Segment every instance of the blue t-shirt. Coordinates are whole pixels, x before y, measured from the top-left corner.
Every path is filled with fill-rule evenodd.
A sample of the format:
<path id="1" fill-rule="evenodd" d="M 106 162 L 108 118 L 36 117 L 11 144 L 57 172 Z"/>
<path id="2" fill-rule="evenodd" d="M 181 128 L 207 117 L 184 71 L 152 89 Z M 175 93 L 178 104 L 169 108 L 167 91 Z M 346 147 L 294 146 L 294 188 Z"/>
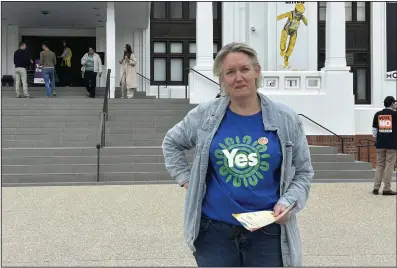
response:
<path id="1" fill-rule="evenodd" d="M 265 131 L 261 112 L 250 116 L 241 116 L 228 109 L 212 141 L 210 148 L 210 157 L 206 181 L 207 189 L 202 205 L 202 211 L 208 218 L 242 226 L 232 215 L 234 213 L 242 213 L 263 210 L 272 210 L 279 199 L 280 174 L 282 157 L 280 143 L 276 131 Z"/>

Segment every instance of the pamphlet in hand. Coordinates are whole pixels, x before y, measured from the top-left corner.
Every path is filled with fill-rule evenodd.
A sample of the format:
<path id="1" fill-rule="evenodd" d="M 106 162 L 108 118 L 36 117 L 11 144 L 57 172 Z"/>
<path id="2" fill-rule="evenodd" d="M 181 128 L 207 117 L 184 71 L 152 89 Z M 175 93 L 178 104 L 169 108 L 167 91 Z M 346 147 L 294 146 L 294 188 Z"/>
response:
<path id="1" fill-rule="evenodd" d="M 252 212 L 236 214 L 232 214 L 247 230 L 251 231 L 251 232 L 273 223 L 280 219 L 281 218 L 286 214 L 292 210 L 296 205 L 296 202 L 292 204 L 282 212 L 279 216 L 275 217 L 273 211 L 268 211 L 268 210 Z"/>

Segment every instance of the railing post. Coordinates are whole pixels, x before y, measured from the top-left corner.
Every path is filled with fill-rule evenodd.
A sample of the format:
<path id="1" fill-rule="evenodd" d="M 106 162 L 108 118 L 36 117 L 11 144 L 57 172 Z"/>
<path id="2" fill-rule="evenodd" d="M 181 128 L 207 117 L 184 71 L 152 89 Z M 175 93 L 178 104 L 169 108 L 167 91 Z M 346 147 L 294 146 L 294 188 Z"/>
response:
<path id="1" fill-rule="evenodd" d="M 101 145 L 99 144 L 96 145 L 97 151 L 97 182 L 101 181 L 100 180 L 100 151 Z"/>
<path id="2" fill-rule="evenodd" d="M 358 161 L 361 161 L 361 147 L 358 147 Z"/>
<path id="3" fill-rule="evenodd" d="M 342 154 L 344 154 L 344 141 L 343 137 L 341 141 L 342 147 Z"/>
<path id="4" fill-rule="evenodd" d="M 367 157 L 369 163 L 370 161 L 370 144 L 367 140 Z"/>
<path id="5" fill-rule="evenodd" d="M 160 88 L 159 90 L 160 85 L 158 85 L 158 92 L 157 96 L 158 94 L 158 100 L 160 97 Z"/>

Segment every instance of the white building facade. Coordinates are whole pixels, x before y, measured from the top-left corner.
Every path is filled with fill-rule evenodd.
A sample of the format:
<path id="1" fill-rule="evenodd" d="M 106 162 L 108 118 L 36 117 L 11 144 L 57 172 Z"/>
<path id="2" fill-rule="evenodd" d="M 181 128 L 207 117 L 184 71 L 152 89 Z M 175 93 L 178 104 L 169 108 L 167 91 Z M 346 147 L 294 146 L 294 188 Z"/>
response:
<path id="1" fill-rule="evenodd" d="M 97 51 L 105 52 L 105 69 L 111 69 L 110 85 L 112 98 L 119 83 L 119 61 L 125 44 L 131 44 L 138 60 L 139 90 L 145 90 L 147 94 L 163 98 L 189 98 L 191 103 L 199 103 L 215 97 L 220 87 L 208 79 L 218 81 L 212 74 L 212 63 L 217 51 L 225 44 L 235 41 L 245 42 L 256 48 L 265 80 L 259 91 L 276 100 L 291 106 L 298 112 L 338 134 L 346 136 L 370 135 L 373 115 L 383 107 L 383 99 L 389 95 L 396 96 L 397 86 L 395 65 L 390 61 L 397 55 L 392 46 L 397 47 L 395 34 L 392 38 L 390 27 L 397 31 L 397 25 L 390 23 L 390 17 L 397 17 L 397 4 L 381 2 L 303 2 L 305 9 L 303 14 L 307 19 L 307 26 L 301 21 L 295 47 L 289 59 L 289 67 L 283 66 L 283 59 L 280 55 L 281 32 L 288 19 L 277 20 L 277 16 L 293 11 L 297 2 L 88 2 L 93 6 L 94 18 L 90 22 L 89 10 L 80 11 L 79 2 L 61 3 L 52 2 L 56 7 L 71 5 L 68 18 L 45 24 L 38 22 L 16 21 L 6 16 L 11 11 L 2 12 L 2 75 L 14 73 L 13 54 L 23 36 L 95 36 Z M 327 131 L 307 120 L 303 119 L 308 136 L 331 135 Z M 101 76 L 100 86 L 105 86 L 105 76 Z M 15 14 L 24 9 L 13 8 Z M 79 21 L 80 25 L 73 25 L 73 20 Z M 395 8 L 396 13 L 389 12 Z M 195 70 L 186 71 L 188 67 Z"/>

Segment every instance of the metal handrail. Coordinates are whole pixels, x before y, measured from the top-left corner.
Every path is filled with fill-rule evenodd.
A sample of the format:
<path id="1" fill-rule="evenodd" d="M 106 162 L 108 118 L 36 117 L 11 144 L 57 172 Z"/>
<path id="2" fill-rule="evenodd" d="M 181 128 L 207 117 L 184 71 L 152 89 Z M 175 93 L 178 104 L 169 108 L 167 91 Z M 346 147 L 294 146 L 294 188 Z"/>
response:
<path id="1" fill-rule="evenodd" d="M 139 73 L 136 74 L 150 82 L 152 81 L 148 78 Z"/>
<path id="2" fill-rule="evenodd" d="M 189 67 L 190 68 L 186 68 L 185 71 L 190 71 L 188 72 L 192 71 L 198 74 L 206 79 L 219 86 L 220 88 L 220 84 L 217 82 L 208 77 L 197 71 Z M 185 97 L 187 100 L 187 86 L 188 86 L 186 83 L 185 88 Z M 216 97 L 218 98 L 220 96 L 219 93 Z"/>
<path id="3" fill-rule="evenodd" d="M 151 85 L 151 80 L 143 75 L 137 72 L 137 75 L 141 77 L 142 79 L 142 85 L 141 85 L 143 90 L 145 91 L 143 92 L 147 92 L 147 83 L 149 83 L 149 90 Z"/>
<path id="4" fill-rule="evenodd" d="M 99 182 L 100 178 L 100 149 L 104 147 L 105 143 L 105 113 L 101 112 L 100 115 L 100 121 L 98 129 L 98 142 L 96 146 L 97 150 L 97 182 Z"/>
<path id="5" fill-rule="evenodd" d="M 303 117 L 320 127 L 337 137 L 341 140 L 341 144 L 342 146 L 341 150 L 343 154 L 344 152 L 344 142 L 345 140 L 349 140 L 351 141 L 354 139 L 352 138 L 344 138 L 325 127 L 308 117 L 303 114 L 298 114 L 298 115 Z"/>
<path id="6" fill-rule="evenodd" d="M 137 75 L 148 81 L 150 83 L 149 85 L 149 89 L 152 83 L 152 80 L 151 80 L 148 78 L 139 73 L 137 73 Z M 160 85 L 157 85 L 157 97 L 160 98 Z M 168 86 L 166 83 L 165 88 L 169 87 Z M 146 91 L 146 86 L 145 88 L 145 93 Z"/>
<path id="7" fill-rule="evenodd" d="M 102 110 L 100 113 L 100 121 L 98 129 L 98 143 L 96 144 L 97 154 L 97 182 L 99 182 L 100 178 L 100 149 L 105 147 L 106 137 L 106 122 L 108 119 L 108 100 L 110 96 L 110 76 L 111 70 L 109 69 L 107 70 L 106 85 L 105 89 L 104 100 Z"/>

